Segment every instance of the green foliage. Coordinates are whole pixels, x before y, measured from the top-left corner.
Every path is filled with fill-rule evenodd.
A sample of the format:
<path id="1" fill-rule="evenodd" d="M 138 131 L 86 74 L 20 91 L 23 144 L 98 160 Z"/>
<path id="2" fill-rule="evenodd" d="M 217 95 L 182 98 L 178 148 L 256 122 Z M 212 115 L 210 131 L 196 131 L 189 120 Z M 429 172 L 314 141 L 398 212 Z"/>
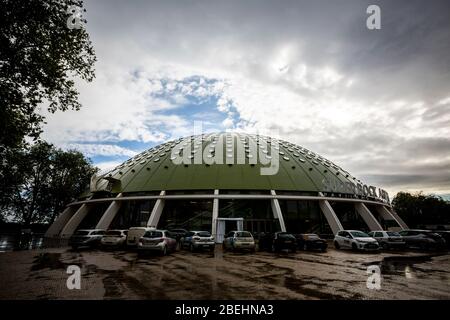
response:
<path id="1" fill-rule="evenodd" d="M 0 198 L 0 208 L 5 216 L 11 217 L 7 212 L 12 212 L 13 218 L 26 224 L 52 219 L 62 206 L 81 192 L 92 173 L 92 166 L 80 153 L 57 150 L 49 144 L 39 142 L 30 147 L 28 141 L 37 141 L 42 130 L 41 126 L 45 119 L 39 108 L 47 108 L 49 112 L 64 111 L 70 109 L 77 110 L 81 107 L 74 81 L 77 77 L 91 82 L 94 77 L 93 66 L 96 60 L 93 48 L 85 29 L 68 29 L 67 22 L 69 17 L 68 8 L 73 5 L 83 9 L 83 2 L 79 0 L 0 0 Z"/>
<path id="2" fill-rule="evenodd" d="M 395 210 L 405 221 L 410 227 L 417 227 L 422 224 L 450 224 L 450 203 L 435 195 L 424 195 L 421 191 L 420 193 L 412 194 L 405 192 L 399 192 L 393 199 L 392 204 Z"/>
<path id="3" fill-rule="evenodd" d="M 9 160 L 15 164 L 10 170 L 9 190 L 5 193 L 9 197 L 2 197 L 1 215 L 9 220 L 14 220 L 27 226 L 33 223 L 52 222 L 57 214 L 61 212 L 66 204 L 76 199 L 85 189 L 89 184 L 90 178 L 97 170 L 81 153 L 74 151 L 63 151 L 45 142 L 39 141 L 31 147 L 9 155 L 14 158 Z"/>
<path id="4" fill-rule="evenodd" d="M 79 109 L 78 93 L 75 87 L 74 78 L 79 77 L 90 82 L 94 76 L 93 66 L 96 59 L 88 34 L 84 28 L 71 30 L 67 27 L 68 7 L 72 5 L 82 7 L 83 2 L 79 0 L 0 0 L 0 133 L 0 146 L 2 153 L 5 148 L 14 148 L 21 147 L 25 137 L 30 137 L 36 140 L 41 132 L 41 125 L 44 120 L 43 116 L 37 112 L 37 107 L 41 105 L 46 106 L 51 113 L 58 110 Z"/>

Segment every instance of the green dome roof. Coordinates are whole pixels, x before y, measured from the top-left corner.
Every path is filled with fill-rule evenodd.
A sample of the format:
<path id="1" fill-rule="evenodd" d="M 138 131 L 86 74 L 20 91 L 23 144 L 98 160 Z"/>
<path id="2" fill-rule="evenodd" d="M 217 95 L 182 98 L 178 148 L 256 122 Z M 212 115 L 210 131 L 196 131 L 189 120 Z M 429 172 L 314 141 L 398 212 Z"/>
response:
<path id="1" fill-rule="evenodd" d="M 128 193 L 167 190 L 200 190 L 211 189 L 258 190 L 278 190 L 312 192 L 327 191 L 324 182 L 341 185 L 351 183 L 355 185 L 359 181 L 344 170 L 330 161 L 311 151 L 289 142 L 264 136 L 238 133 L 218 133 L 187 137 L 175 140 L 156 146 L 139 154 L 111 170 L 93 177 L 91 184 L 91 191 L 108 190 L 114 193 L 124 192 Z M 216 163 L 208 165 L 203 160 L 201 164 L 194 164 L 195 153 L 204 154 L 211 159 L 215 153 L 208 153 L 213 150 L 214 141 L 221 141 L 223 138 L 223 164 Z M 260 169 L 271 165 L 266 163 L 271 158 L 270 147 L 279 148 L 271 150 L 278 153 L 279 160 L 278 171 L 272 175 L 262 175 Z M 188 156 L 183 152 L 189 152 L 189 146 L 191 153 L 187 158 L 193 162 L 189 164 L 174 164 L 174 154 L 182 150 L 180 155 Z M 238 151 L 245 155 L 245 164 L 237 164 Z M 257 163 L 253 164 L 248 163 L 254 158 L 254 163 L 260 156 L 265 157 L 266 164 Z M 227 158 L 234 156 L 234 164 L 226 164 Z M 252 150 L 249 145 L 258 146 L 256 154 Z M 267 149 L 263 148 L 267 142 Z"/>

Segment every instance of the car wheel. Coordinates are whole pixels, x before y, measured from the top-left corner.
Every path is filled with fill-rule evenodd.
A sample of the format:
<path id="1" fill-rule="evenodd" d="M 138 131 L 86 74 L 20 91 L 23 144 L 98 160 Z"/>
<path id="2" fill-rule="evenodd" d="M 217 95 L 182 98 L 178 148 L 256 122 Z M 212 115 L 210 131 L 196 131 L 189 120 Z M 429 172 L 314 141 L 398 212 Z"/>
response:
<path id="1" fill-rule="evenodd" d="M 214 252 L 215 251 L 215 247 L 213 244 L 212 246 L 210 246 L 209 250 L 211 251 L 209 252 Z"/>
<path id="2" fill-rule="evenodd" d="M 189 250 L 192 252 L 194 252 L 194 246 L 191 244 L 190 243 Z"/>
<path id="3" fill-rule="evenodd" d="M 164 246 L 162 251 L 162 255 L 165 256 L 167 255 L 167 246 Z"/>
<path id="4" fill-rule="evenodd" d="M 340 246 L 338 242 L 336 241 L 334 241 L 334 244 L 335 248 L 339 250 L 340 248 Z"/>
<path id="5" fill-rule="evenodd" d="M 357 245 L 354 243 L 352 243 L 352 250 L 356 251 L 357 249 Z"/>

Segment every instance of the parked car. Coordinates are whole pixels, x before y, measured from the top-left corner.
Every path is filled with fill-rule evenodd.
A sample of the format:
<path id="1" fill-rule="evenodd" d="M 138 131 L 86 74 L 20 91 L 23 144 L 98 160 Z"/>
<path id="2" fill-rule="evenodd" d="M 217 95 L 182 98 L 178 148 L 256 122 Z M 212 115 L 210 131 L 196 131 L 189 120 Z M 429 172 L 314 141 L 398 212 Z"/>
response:
<path id="1" fill-rule="evenodd" d="M 154 227 L 132 227 L 128 229 L 128 230 L 126 242 L 127 246 L 133 247 L 137 247 L 139 239 L 148 231 L 152 230 L 156 230 L 155 229 Z"/>
<path id="2" fill-rule="evenodd" d="M 191 251 L 202 249 L 207 249 L 210 251 L 214 251 L 215 245 L 214 239 L 208 231 L 190 231 L 185 234 L 180 240 L 180 244 L 181 248 L 187 248 Z"/>
<path id="3" fill-rule="evenodd" d="M 104 247 L 124 247 L 126 243 L 127 236 L 128 230 L 107 230 L 101 240 L 101 245 Z"/>
<path id="4" fill-rule="evenodd" d="M 435 233 L 439 234 L 445 241 L 447 249 L 450 249 L 450 231 L 445 231 L 445 230 L 443 231 L 435 231 Z"/>
<path id="5" fill-rule="evenodd" d="M 444 249 L 446 246 L 445 240 L 438 234 L 428 230 L 413 229 L 409 230 L 403 230 L 399 232 L 399 233 L 403 238 L 408 248 L 418 248 L 424 250 L 435 250 Z"/>
<path id="6" fill-rule="evenodd" d="M 338 232 L 335 236 L 334 241 L 334 245 L 336 249 L 342 249 L 346 248 L 355 250 L 370 251 L 375 251 L 379 250 L 379 246 L 378 242 L 367 234 L 361 231 L 355 230 L 343 230 Z"/>
<path id="7" fill-rule="evenodd" d="M 69 239 L 69 245 L 74 249 L 81 247 L 89 247 L 93 248 L 98 246 L 106 230 L 98 229 L 80 229 L 75 232 Z"/>
<path id="8" fill-rule="evenodd" d="M 368 233 L 368 235 L 375 239 L 383 249 L 401 249 L 405 248 L 405 244 L 406 244 L 402 236 L 397 232 L 389 231 L 378 230 L 376 231 L 372 231 Z"/>
<path id="9" fill-rule="evenodd" d="M 299 234 L 296 236 L 297 244 L 298 248 L 299 248 L 305 251 L 308 250 L 318 250 L 324 252 L 326 251 L 328 246 L 327 241 L 321 238 L 316 234 Z"/>
<path id="10" fill-rule="evenodd" d="M 152 251 L 158 251 L 161 255 L 166 255 L 170 252 L 176 251 L 177 243 L 175 238 L 168 230 L 164 230 L 152 229 L 153 230 L 146 231 L 144 235 L 139 239 L 138 246 L 138 252 L 140 253 Z"/>
<path id="11" fill-rule="evenodd" d="M 276 232 L 274 233 L 268 233 L 260 236 L 258 246 L 259 244 L 259 250 L 266 250 L 274 252 L 278 252 L 284 249 L 287 249 L 295 252 L 297 248 L 296 242 L 296 238 L 292 234 L 285 232 Z"/>
<path id="12" fill-rule="evenodd" d="M 178 228 L 176 229 L 171 229 L 169 230 L 173 236 L 174 236 L 177 241 L 180 241 L 182 237 L 183 237 L 189 232 L 185 229 Z"/>
<path id="13" fill-rule="evenodd" d="M 247 231 L 230 231 L 225 237 L 223 243 L 223 247 L 224 251 L 229 250 L 235 251 L 238 250 L 249 250 L 253 252 L 255 251 L 255 242 L 253 237 L 251 233 Z"/>

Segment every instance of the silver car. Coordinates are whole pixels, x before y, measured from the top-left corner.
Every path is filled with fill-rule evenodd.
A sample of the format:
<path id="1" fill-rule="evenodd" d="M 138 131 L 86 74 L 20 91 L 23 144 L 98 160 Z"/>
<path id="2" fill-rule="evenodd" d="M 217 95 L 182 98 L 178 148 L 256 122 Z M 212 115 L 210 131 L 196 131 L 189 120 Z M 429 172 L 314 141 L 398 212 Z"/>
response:
<path id="1" fill-rule="evenodd" d="M 404 249 L 406 244 L 403 238 L 400 234 L 396 232 L 379 230 L 377 231 L 372 231 L 368 233 L 368 235 L 376 240 L 383 249 L 389 249 L 393 248 L 398 249 Z"/>
<path id="2" fill-rule="evenodd" d="M 223 247 L 224 251 L 226 250 L 230 250 L 234 251 L 239 250 L 249 250 L 253 252 L 255 251 L 255 242 L 253 237 L 251 233 L 247 231 L 230 231 L 225 237 L 223 243 Z"/>
<path id="3" fill-rule="evenodd" d="M 176 252 L 177 242 L 174 236 L 167 230 L 162 230 L 155 229 L 147 231 L 139 240 L 138 245 L 138 253 L 153 251 L 157 251 L 163 255 L 167 255 L 170 252 Z"/>
<path id="4" fill-rule="evenodd" d="M 127 235 L 128 230 L 108 230 L 104 235 L 101 240 L 101 245 L 104 247 L 124 247 L 126 243 Z"/>
<path id="5" fill-rule="evenodd" d="M 181 248 L 187 248 L 191 251 L 202 249 L 207 249 L 210 251 L 214 251 L 215 246 L 214 237 L 211 236 L 210 232 L 206 231 L 190 231 L 185 234 L 185 236 L 180 239 Z"/>
<path id="6" fill-rule="evenodd" d="M 69 245 L 74 249 L 81 247 L 95 247 L 99 245 L 102 238 L 105 232 L 103 229 L 80 229 L 75 232 L 69 239 Z"/>

